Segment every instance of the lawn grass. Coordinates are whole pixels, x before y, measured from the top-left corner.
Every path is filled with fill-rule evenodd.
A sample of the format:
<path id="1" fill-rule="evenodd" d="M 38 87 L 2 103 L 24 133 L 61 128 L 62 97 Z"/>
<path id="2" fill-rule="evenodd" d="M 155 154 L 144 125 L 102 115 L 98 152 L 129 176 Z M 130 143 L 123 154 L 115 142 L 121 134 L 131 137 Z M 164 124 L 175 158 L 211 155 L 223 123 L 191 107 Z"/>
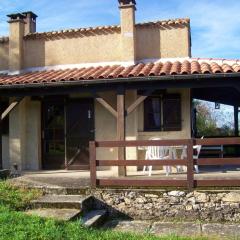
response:
<path id="1" fill-rule="evenodd" d="M 23 188 L 19 188 L 15 187 L 6 181 L 0 181 L 0 206 L 4 206 L 10 208 L 8 209 L 17 210 L 22 210 L 26 208 L 32 199 L 34 199 L 38 198 L 41 194 L 41 192 L 36 190 L 31 190 Z"/>
<path id="2" fill-rule="evenodd" d="M 80 221 L 68 222 L 57 221 L 50 219 L 44 219 L 33 216 L 29 216 L 19 211 L 26 208 L 30 200 L 31 200 L 41 194 L 37 191 L 31 191 L 24 189 L 18 189 L 5 182 L 0 182 L 0 240 L 4 239 L 5 240 L 11 239 L 12 240 L 29 240 L 27 239 L 36 240 L 74 240 L 139 240 L 188 240 L 192 238 L 174 236 L 162 237 L 158 237 L 147 234 L 133 234 L 114 231 L 105 231 L 93 229 L 88 229 L 83 226 Z M 196 240 L 202 240 L 207 238 L 196 238 Z"/>

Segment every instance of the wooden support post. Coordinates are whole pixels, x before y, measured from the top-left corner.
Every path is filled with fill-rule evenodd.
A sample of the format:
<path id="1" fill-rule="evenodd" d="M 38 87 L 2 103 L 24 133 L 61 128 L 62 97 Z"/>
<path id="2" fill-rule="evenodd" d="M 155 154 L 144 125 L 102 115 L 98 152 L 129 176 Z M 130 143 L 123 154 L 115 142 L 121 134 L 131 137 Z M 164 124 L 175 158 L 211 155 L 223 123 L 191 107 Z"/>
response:
<path id="1" fill-rule="evenodd" d="M 91 186 L 92 188 L 96 188 L 97 182 L 97 174 L 96 170 L 97 172 L 96 163 L 96 145 L 95 141 L 91 141 L 89 144 L 90 163 L 90 174 Z"/>
<path id="2" fill-rule="evenodd" d="M 194 187 L 194 173 L 193 166 L 194 168 L 193 157 L 193 139 L 190 139 L 188 144 L 187 147 L 187 165 L 188 163 L 187 168 L 187 186 L 189 191 L 192 191 Z"/>
<path id="3" fill-rule="evenodd" d="M 118 90 L 117 97 L 117 140 L 120 141 L 124 141 L 125 139 L 125 91 L 121 89 L 122 90 Z M 125 160 L 125 148 L 123 147 L 119 147 L 118 150 L 118 160 Z M 126 176 L 126 167 L 120 167 L 119 166 L 118 171 L 119 176 Z"/>
<path id="4" fill-rule="evenodd" d="M 117 118 L 117 111 L 108 103 L 102 98 L 98 97 L 96 97 L 96 100 L 106 109 L 115 117 Z"/>
<path id="5" fill-rule="evenodd" d="M 238 137 L 239 135 L 239 116 L 238 118 L 239 112 L 239 107 L 238 106 L 234 106 L 234 119 L 235 133 L 235 137 Z"/>

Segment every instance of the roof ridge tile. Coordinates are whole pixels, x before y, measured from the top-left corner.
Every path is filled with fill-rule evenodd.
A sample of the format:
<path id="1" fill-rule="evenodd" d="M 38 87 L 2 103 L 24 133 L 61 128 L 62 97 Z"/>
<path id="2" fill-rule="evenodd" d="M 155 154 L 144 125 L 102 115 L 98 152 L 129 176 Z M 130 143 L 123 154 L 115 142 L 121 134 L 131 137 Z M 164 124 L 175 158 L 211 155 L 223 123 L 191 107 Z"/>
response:
<path id="1" fill-rule="evenodd" d="M 23 38 L 28 39 L 43 38 L 47 35 L 49 37 L 53 37 L 60 34 L 69 34 L 75 32 L 75 33 L 82 32 L 98 31 L 113 30 L 119 30 L 121 29 L 120 25 L 104 25 L 102 26 L 88 27 L 64 29 L 49 31 L 44 32 L 40 32 L 30 33 L 28 34 Z M 158 26 L 165 25 L 171 25 L 184 24 L 188 24 L 190 23 L 190 19 L 188 18 L 177 18 L 175 19 L 161 20 L 145 22 L 136 24 L 136 27 L 142 27 L 152 25 Z"/>

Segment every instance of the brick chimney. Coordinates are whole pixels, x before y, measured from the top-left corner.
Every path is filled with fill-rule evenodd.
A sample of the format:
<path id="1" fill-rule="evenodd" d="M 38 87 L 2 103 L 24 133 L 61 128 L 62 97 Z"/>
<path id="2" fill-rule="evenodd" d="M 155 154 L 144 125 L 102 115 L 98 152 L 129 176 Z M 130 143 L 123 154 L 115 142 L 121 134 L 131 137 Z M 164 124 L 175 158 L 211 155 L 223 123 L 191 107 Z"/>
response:
<path id="1" fill-rule="evenodd" d="M 36 31 L 36 20 L 38 16 L 34 13 L 30 11 L 26 12 L 24 12 L 21 14 L 25 16 L 25 35 L 29 34 L 30 33 L 35 33 Z"/>
<path id="2" fill-rule="evenodd" d="M 136 1 L 134 0 L 117 0 L 119 1 L 119 5 L 121 18 L 121 34 L 122 54 L 122 61 L 133 62 L 135 62 L 136 49 L 136 38 L 135 21 Z"/>
<path id="3" fill-rule="evenodd" d="M 18 14 L 13 14 L 7 15 L 9 18 L 9 22 L 8 20 L 9 26 L 9 68 L 10 74 L 18 73 L 22 68 L 23 58 L 23 40 L 25 28 L 25 23 L 24 21 L 25 17 L 23 14 L 17 13 Z"/>

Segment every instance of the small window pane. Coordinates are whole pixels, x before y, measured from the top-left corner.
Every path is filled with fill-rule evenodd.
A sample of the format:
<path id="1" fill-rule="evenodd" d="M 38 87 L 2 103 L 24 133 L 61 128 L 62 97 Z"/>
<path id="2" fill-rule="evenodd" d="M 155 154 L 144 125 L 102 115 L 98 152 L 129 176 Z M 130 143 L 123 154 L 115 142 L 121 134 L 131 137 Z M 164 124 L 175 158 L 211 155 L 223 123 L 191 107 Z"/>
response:
<path id="1" fill-rule="evenodd" d="M 160 130 L 161 128 L 161 98 L 159 97 L 150 97 L 146 99 L 144 105 L 144 129 L 147 130 Z"/>

